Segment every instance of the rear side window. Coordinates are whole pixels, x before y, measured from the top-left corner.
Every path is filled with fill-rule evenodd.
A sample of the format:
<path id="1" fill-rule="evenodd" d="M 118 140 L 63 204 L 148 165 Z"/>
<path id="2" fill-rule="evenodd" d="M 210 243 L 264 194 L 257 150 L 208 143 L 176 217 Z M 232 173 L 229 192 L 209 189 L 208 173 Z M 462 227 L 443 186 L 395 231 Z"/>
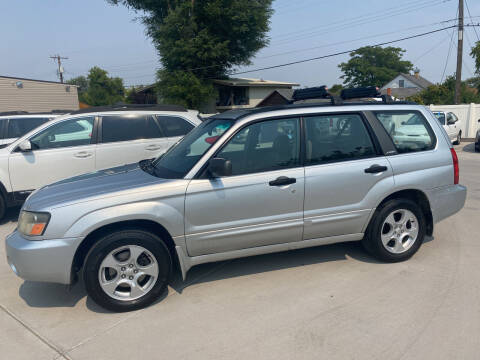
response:
<path id="1" fill-rule="evenodd" d="M 345 161 L 366 158 L 376 156 L 375 148 L 367 129 L 360 115 L 356 114 L 336 114 L 332 115 L 326 115 L 305 117 L 306 137 L 306 164 L 311 165 L 341 161 Z"/>
<path id="2" fill-rule="evenodd" d="M 130 141 L 140 139 L 145 139 L 158 138 L 162 137 L 161 131 L 152 116 L 125 115 L 117 116 L 102 116 L 102 142 L 106 143 L 111 142 Z"/>
<path id="3" fill-rule="evenodd" d="M 398 153 L 406 153 L 430 150 L 434 148 L 436 144 L 436 139 L 432 129 L 423 115 L 417 111 L 385 111 L 374 113 L 392 139 Z"/>
<path id="4" fill-rule="evenodd" d="M 17 138 L 23 136 L 23 135 L 41 125 L 50 119 L 45 117 L 41 117 L 39 118 L 14 118 L 9 120 L 6 138 Z"/>
<path id="5" fill-rule="evenodd" d="M 174 137 L 183 136 L 190 132 L 194 127 L 194 126 L 187 121 L 179 117 L 169 116 L 156 116 L 159 122 L 164 134 L 168 137 Z"/>

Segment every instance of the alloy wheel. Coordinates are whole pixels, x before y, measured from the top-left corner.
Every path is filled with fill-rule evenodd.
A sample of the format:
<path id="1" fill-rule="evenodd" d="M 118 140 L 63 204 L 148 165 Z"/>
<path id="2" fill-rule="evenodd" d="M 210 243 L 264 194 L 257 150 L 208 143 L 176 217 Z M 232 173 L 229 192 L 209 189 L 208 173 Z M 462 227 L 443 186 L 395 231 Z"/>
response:
<path id="1" fill-rule="evenodd" d="M 419 232 L 419 225 L 417 217 L 410 210 L 402 209 L 396 209 L 387 216 L 381 228 L 381 238 L 384 248 L 391 253 L 396 254 L 400 254 L 409 250 L 413 245 L 417 239 Z"/>

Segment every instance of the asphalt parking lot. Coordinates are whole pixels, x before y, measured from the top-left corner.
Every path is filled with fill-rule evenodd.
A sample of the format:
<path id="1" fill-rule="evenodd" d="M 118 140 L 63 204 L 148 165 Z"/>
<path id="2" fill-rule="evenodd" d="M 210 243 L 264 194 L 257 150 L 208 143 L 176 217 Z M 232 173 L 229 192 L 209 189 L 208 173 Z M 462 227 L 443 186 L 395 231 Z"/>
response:
<path id="1" fill-rule="evenodd" d="M 88 299 L 81 281 L 70 289 L 61 285 L 26 282 L 16 277 L 7 265 L 4 246 L 0 246 L 0 359 L 124 359 L 128 358 L 195 359 L 478 359 L 480 351 L 480 242 L 480 154 L 474 153 L 473 143 L 464 143 L 456 148 L 460 158 L 461 182 L 469 188 L 466 206 L 460 213 L 438 224 L 434 233 L 411 260 L 396 264 L 381 264 L 365 254 L 358 243 L 340 244 L 203 265 L 193 269 L 184 284 L 177 277 L 162 300 L 146 309 L 130 313 L 118 314 L 106 312 Z M 0 226 L 1 242 L 14 229 L 18 210 L 8 212 L 8 217 Z"/>

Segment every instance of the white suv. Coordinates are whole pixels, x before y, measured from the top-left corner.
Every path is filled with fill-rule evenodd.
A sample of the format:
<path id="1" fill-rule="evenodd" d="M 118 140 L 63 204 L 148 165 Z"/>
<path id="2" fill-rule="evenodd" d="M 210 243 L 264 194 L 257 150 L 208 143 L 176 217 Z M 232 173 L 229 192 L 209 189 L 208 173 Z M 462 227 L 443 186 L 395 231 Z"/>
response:
<path id="1" fill-rule="evenodd" d="M 454 145 L 459 145 L 461 141 L 462 132 L 460 123 L 458 117 L 454 113 L 450 112 L 439 111 L 435 111 L 434 114 L 437 119 L 443 127 L 447 133 L 450 139 Z"/>
<path id="2" fill-rule="evenodd" d="M 82 110 L 58 117 L 33 130 L 6 147 L 0 150 L 0 218 L 4 216 L 6 208 L 22 203 L 32 191 L 59 180 L 94 171 L 137 162 L 141 160 L 159 156 L 201 122 L 197 111 L 187 110 L 181 107 L 156 105 L 143 107 L 129 106 L 90 109 Z"/>

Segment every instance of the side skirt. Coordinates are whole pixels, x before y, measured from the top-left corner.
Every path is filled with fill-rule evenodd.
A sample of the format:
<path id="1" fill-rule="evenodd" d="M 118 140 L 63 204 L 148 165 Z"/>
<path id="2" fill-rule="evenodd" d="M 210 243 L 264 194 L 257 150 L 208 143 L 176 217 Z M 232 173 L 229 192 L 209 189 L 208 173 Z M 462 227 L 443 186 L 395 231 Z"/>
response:
<path id="1" fill-rule="evenodd" d="M 217 253 L 192 257 L 189 257 L 181 246 L 175 246 L 182 274 L 183 280 L 185 280 L 189 269 L 194 266 L 206 263 L 221 261 L 232 259 L 259 255 L 305 248 L 331 244 L 345 242 L 362 240 L 364 235 L 363 233 L 359 233 L 355 234 L 351 234 L 312 239 L 295 242 L 256 247 L 221 253 Z"/>

